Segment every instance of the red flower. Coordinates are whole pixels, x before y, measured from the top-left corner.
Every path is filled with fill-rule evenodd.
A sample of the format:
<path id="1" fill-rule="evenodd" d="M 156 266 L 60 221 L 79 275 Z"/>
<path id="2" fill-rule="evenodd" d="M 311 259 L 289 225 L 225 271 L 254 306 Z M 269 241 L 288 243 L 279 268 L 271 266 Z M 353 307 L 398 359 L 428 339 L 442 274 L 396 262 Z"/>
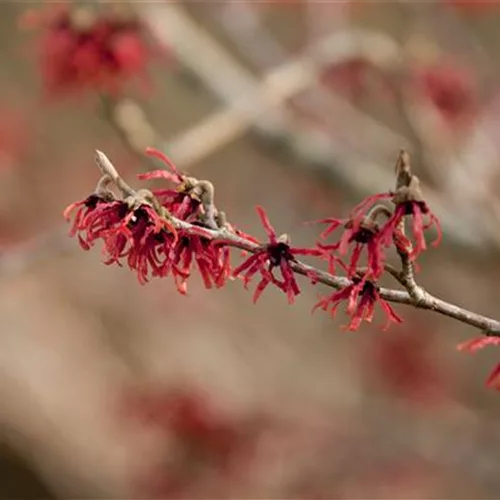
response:
<path id="1" fill-rule="evenodd" d="M 64 210 L 63 215 L 68 222 L 71 218 L 72 212 L 77 209 L 69 236 L 78 236 L 79 243 L 84 250 L 88 250 L 93 246 L 95 241 L 100 238 L 105 231 L 119 224 L 126 214 L 128 209 L 124 202 L 115 200 L 110 196 L 92 194 L 84 200 L 71 204 Z"/>
<path id="2" fill-rule="evenodd" d="M 104 232 L 102 236 L 104 243 L 104 251 L 108 258 L 104 263 L 109 265 L 115 263 L 121 265 L 120 260 L 126 256 L 129 268 L 137 272 L 138 279 L 141 284 L 147 283 L 150 277 L 164 277 L 168 275 L 172 265 L 170 255 L 172 250 L 178 242 L 178 235 L 174 226 L 165 219 L 160 217 L 152 207 L 143 204 L 134 210 L 128 212 L 119 225 Z"/>
<path id="3" fill-rule="evenodd" d="M 382 299 L 379 294 L 378 288 L 373 281 L 369 280 L 365 277 L 356 276 L 353 280 L 351 284 L 320 300 L 313 309 L 313 311 L 320 308 L 326 312 L 330 307 L 330 313 L 333 318 L 339 306 L 343 301 L 347 301 L 347 313 L 351 319 L 348 325 L 343 327 L 350 331 L 357 331 L 362 321 L 371 322 L 373 318 L 375 305 L 377 301 L 388 319 L 382 330 L 389 328 L 391 322 L 400 323 L 403 321 L 391 307 L 389 303 Z"/>
<path id="4" fill-rule="evenodd" d="M 153 148 L 147 148 L 146 154 L 163 162 L 169 170 L 161 170 L 151 171 L 137 176 L 140 180 L 161 179 L 166 179 L 176 184 L 176 189 L 157 189 L 152 191 L 154 195 L 167 210 L 175 217 L 182 220 L 190 222 L 197 222 L 202 215 L 202 206 L 199 189 L 200 181 L 182 174 L 171 160 L 163 153 Z"/>
<path id="5" fill-rule="evenodd" d="M 432 246 L 438 246 L 442 237 L 441 227 L 439 221 L 423 199 L 418 178 L 411 174 L 405 183 L 394 192 L 376 194 L 368 197 L 355 207 L 351 213 L 351 217 L 355 225 L 360 224 L 369 209 L 379 200 L 389 198 L 396 206 L 393 215 L 379 228 L 379 238 L 380 244 L 390 248 L 395 241 L 399 250 L 403 250 L 413 261 L 423 251 L 427 248 L 424 233 L 434 225 L 438 235 Z M 401 233 L 400 226 L 407 215 L 413 219 L 411 225 L 415 246 L 411 249 L 408 249 L 413 246 L 409 239 Z M 424 224 L 424 216 L 428 217 L 428 222 Z"/>
<path id="6" fill-rule="evenodd" d="M 196 262 L 197 266 L 206 288 L 210 290 L 214 285 L 218 288 L 222 287 L 231 276 L 230 248 L 211 241 L 201 234 L 199 235 L 185 235 L 180 237 L 179 242 L 171 251 L 172 270 L 178 291 L 182 294 L 186 294 L 187 290 L 187 280 L 191 275 L 192 262 Z"/>
<path id="7" fill-rule="evenodd" d="M 411 227 L 415 244 L 413 248 L 408 254 L 410 259 L 413 260 L 423 251 L 427 249 L 424 232 L 434 224 L 438 234 L 436 240 L 431 244 L 435 246 L 439 245 L 442 235 L 440 224 L 438 219 L 430 210 L 427 204 L 421 200 L 407 200 L 398 202 L 393 215 L 385 224 L 381 230 L 381 242 L 389 247 L 395 239 L 405 238 L 401 234 L 397 235 L 399 225 L 405 216 L 412 216 L 412 223 Z M 429 222 L 424 224 L 423 216 L 428 214 Z"/>
<path id="8" fill-rule="evenodd" d="M 295 255 L 305 255 L 318 256 L 323 255 L 324 251 L 317 249 L 302 249 L 290 247 L 288 237 L 284 235 L 278 238 L 263 208 L 259 206 L 256 209 L 269 239 L 269 243 L 264 245 L 249 257 L 239 266 L 234 270 L 233 275 L 238 276 L 243 273 L 243 280 L 246 289 L 250 282 L 259 271 L 261 275 L 261 280 L 257 286 L 253 298 L 254 304 L 268 285 L 272 283 L 280 289 L 287 295 L 288 301 L 291 304 L 300 291 L 290 264 L 296 261 Z M 282 276 L 281 280 L 276 278 L 273 273 L 274 268 L 279 268 Z"/>
<path id="9" fill-rule="evenodd" d="M 83 201 L 72 204 L 64 212 L 64 216 L 68 221 L 72 211 L 78 207 L 70 234 L 78 236 L 81 246 L 85 249 L 91 248 L 97 239 L 102 239 L 104 243 L 104 252 L 107 257 L 105 264 L 116 263 L 120 265 L 123 258 L 127 259 L 128 266 L 137 272 L 139 282 L 144 285 L 149 279 L 149 275 L 156 277 L 166 276 L 170 269 L 170 257 L 171 249 L 177 244 L 178 236 L 174 226 L 165 218 L 160 217 L 152 207 L 146 204 L 141 204 L 136 208 L 130 208 L 126 202 L 102 198 L 94 194 Z"/>
<path id="10" fill-rule="evenodd" d="M 125 82 L 140 76 L 147 82 L 147 67 L 153 56 L 154 49 L 147 41 L 144 27 L 137 18 L 110 11 L 102 13 L 94 12 L 90 6 L 78 7 L 67 5 L 50 6 L 47 10 L 40 12 L 36 19 L 30 19 L 30 25 L 37 24 L 42 31 L 37 50 L 42 76 L 48 95 L 53 96 L 70 91 L 90 89 L 115 94 L 121 92 Z"/>
<path id="11" fill-rule="evenodd" d="M 364 217 L 360 220 L 327 218 L 317 222 L 321 223 L 325 223 L 329 225 L 320 235 L 321 238 L 325 238 L 339 227 L 343 226 L 344 231 L 338 242 L 328 246 L 318 244 L 319 248 L 337 251 L 342 256 L 347 254 L 351 243 L 353 246 L 349 266 L 347 270 L 348 277 L 351 278 L 356 274 L 358 265 L 363 249 L 366 248 L 368 264 L 368 269 L 367 273 L 371 278 L 376 279 L 382 274 L 384 269 L 383 262 L 383 254 L 379 237 L 379 226 L 372 218 Z"/>
<path id="12" fill-rule="evenodd" d="M 477 96 L 478 88 L 471 72 L 463 68 L 445 61 L 440 61 L 433 65 L 421 67 L 415 70 L 415 80 L 416 87 L 435 107 L 441 114 L 446 123 L 453 125 L 460 123 L 467 125 L 476 113 L 478 107 Z"/>

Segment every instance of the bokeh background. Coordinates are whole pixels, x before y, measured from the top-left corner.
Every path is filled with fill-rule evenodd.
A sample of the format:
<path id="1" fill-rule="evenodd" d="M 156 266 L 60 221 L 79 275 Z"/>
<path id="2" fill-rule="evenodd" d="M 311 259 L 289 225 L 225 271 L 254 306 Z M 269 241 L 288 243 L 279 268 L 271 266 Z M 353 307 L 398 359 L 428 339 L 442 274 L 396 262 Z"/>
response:
<path id="1" fill-rule="evenodd" d="M 241 229 L 263 238 L 254 207 L 263 204 L 278 231 L 289 233 L 297 247 L 314 243 L 319 229 L 303 222 L 330 216 L 343 216 L 366 194 L 392 188 L 395 158 L 401 148 L 408 148 L 430 204 L 442 220 L 445 243 L 423 255 L 418 280 L 428 291 L 478 312 L 498 317 L 500 191 L 500 78 L 498 61 L 500 4 L 476 1 L 392 2 L 247 1 L 143 2 L 130 3 L 164 53 L 151 67 L 152 87 L 146 91 L 135 88 L 110 104 L 94 93 L 47 98 L 39 69 L 37 32 L 18 20 L 28 11 L 48 5 L 18 1 L 0 3 L 0 359 L 1 423 L 0 497 L 11 498 L 498 498 L 500 449 L 499 396 L 483 383 L 499 356 L 493 347 L 472 356 L 456 351 L 456 345 L 476 334 L 471 328 L 435 314 L 397 307 L 405 322 L 383 333 L 378 327 L 382 318 L 352 334 L 340 329 L 347 319 L 341 311 L 335 319 L 311 310 L 321 289 L 302 282 L 302 293 L 293 307 L 275 290 L 267 290 L 256 306 L 238 281 L 209 292 L 193 277 L 187 298 L 180 296 L 168 279 L 142 286 L 128 269 L 102 266 L 100 251 L 84 252 L 69 237 L 61 213 L 65 206 L 90 194 L 99 175 L 93 161 L 95 148 L 104 150 L 127 179 L 149 167 L 136 152 L 150 139 L 168 152 L 181 169 L 215 182 L 217 203 Z M 73 3 L 74 8 L 111 8 L 92 2 Z M 131 122 L 140 124 L 131 136 L 122 133 Z"/>

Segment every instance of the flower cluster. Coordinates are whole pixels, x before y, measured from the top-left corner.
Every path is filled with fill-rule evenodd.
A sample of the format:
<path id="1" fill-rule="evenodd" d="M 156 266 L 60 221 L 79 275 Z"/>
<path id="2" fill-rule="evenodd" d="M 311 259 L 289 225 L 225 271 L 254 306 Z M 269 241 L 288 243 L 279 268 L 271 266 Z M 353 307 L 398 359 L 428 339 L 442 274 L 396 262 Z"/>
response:
<path id="1" fill-rule="evenodd" d="M 351 280 L 351 284 L 327 297 L 321 299 L 315 308 L 326 310 L 331 306 L 331 313 L 334 314 L 340 302 L 344 300 L 348 303 L 347 312 L 351 319 L 347 330 L 357 330 L 363 320 L 368 322 L 372 320 L 375 302 L 379 303 L 388 318 L 387 327 L 390 322 L 402 322 L 399 317 L 386 302 L 381 299 L 377 291 L 376 283 L 386 269 L 387 250 L 392 247 L 408 262 L 413 263 L 426 248 L 425 231 L 435 226 L 438 236 L 433 245 L 439 244 L 441 237 L 441 229 L 438 219 L 432 212 L 423 198 L 418 178 L 411 173 L 408 153 L 402 151 L 396 164 L 397 186 L 395 191 L 369 196 L 352 210 L 349 218 L 345 219 L 328 218 L 317 222 L 329 225 L 319 236 L 324 239 L 341 227 L 343 231 L 337 242 L 326 246 L 318 241 L 318 247 L 336 253 L 339 260 L 350 254 L 349 264 L 343 266 L 347 269 L 347 275 Z M 406 236 L 406 218 L 411 220 L 412 239 Z M 366 250 L 367 268 L 360 268 L 359 264 L 364 250 Z M 386 205 L 378 204 L 382 200 L 390 200 L 396 207 L 391 211 Z M 379 222 L 380 217 L 384 217 L 384 222 Z"/>
<path id="2" fill-rule="evenodd" d="M 400 73 L 405 75 L 404 83 L 395 77 L 398 73 L 388 67 L 377 65 L 365 56 L 357 56 L 340 63 L 328 66 L 321 78 L 323 83 L 337 92 L 341 92 L 354 101 L 364 98 L 372 99 L 384 99 L 391 105 L 396 106 L 401 86 L 410 91 L 409 95 L 417 97 L 436 111 L 437 116 L 441 118 L 443 124 L 452 129 L 461 129 L 468 126 L 477 115 L 479 108 L 479 94 L 478 81 L 472 69 L 448 57 L 443 57 L 431 62 L 409 63 L 400 69 Z"/>
<path id="3" fill-rule="evenodd" d="M 136 271 L 140 283 L 145 284 L 153 277 L 173 276 L 179 293 L 186 294 L 187 282 L 195 262 L 207 288 L 222 286 L 230 276 L 230 257 L 228 248 L 211 241 L 210 234 L 206 228 L 206 206 L 203 202 L 206 196 L 197 194 L 203 191 L 204 181 L 188 178 L 179 173 L 167 158 L 155 149 L 148 152 L 162 159 L 171 167 L 173 171 L 156 171 L 139 177 L 153 178 L 161 176 L 178 182 L 177 189 L 150 191 L 145 189 L 132 193 L 130 187 L 125 190 L 131 193 L 119 199 L 109 188 L 110 180 L 106 174 L 100 181 L 94 193 L 84 200 L 71 204 L 63 214 L 68 221 L 74 212 L 74 219 L 70 234 L 78 237 L 81 247 L 86 250 L 94 246 L 96 240 L 102 240 L 104 244 L 105 263 L 122 265 L 125 260 L 130 269 Z M 191 223 L 189 233 L 182 227 L 177 227 L 173 220 Z M 200 183 L 202 188 L 196 189 Z"/>
<path id="4" fill-rule="evenodd" d="M 123 6 L 106 6 L 101 12 L 100 7 L 88 5 L 76 7 L 68 3 L 51 5 L 39 11 L 29 11 L 23 18 L 23 25 L 38 27 L 40 37 L 36 46 L 42 78 L 47 94 L 52 97 L 72 91 L 78 91 L 90 89 L 112 94 L 120 93 L 125 82 L 140 76 L 147 83 L 147 67 L 157 50 L 148 38 L 146 29 L 132 11 Z"/>
<path id="5" fill-rule="evenodd" d="M 441 233 L 438 221 L 423 199 L 418 180 L 411 172 L 408 155 L 402 151 L 396 166 L 397 180 L 396 190 L 370 196 L 357 205 L 346 219 L 329 218 L 318 221 L 329 225 L 319 236 L 322 241 L 342 227 L 338 241 L 329 244 L 319 240 L 313 248 L 292 247 L 288 234 L 278 235 L 262 206 L 255 207 L 268 239 L 264 243 L 237 229 L 226 220 L 225 213 L 219 210 L 214 203 L 214 187 L 211 182 L 184 175 L 160 150 L 148 149 L 147 154 L 164 164 L 166 168 L 138 175 L 139 180 L 148 181 L 158 179 L 169 182 L 172 186 L 159 189 L 135 191 L 122 180 L 104 154 L 98 152 L 97 162 L 104 174 L 93 193 L 84 200 L 70 205 L 63 214 L 68 219 L 75 214 L 70 234 L 78 237 L 81 247 L 88 251 L 98 239 L 103 241 L 106 264 L 126 265 L 137 273 L 140 283 L 144 284 L 154 277 L 172 276 L 180 293 L 186 295 L 188 282 L 195 264 L 206 288 L 223 287 L 229 279 L 240 278 L 247 289 L 254 278 L 259 277 L 253 296 L 255 303 L 267 287 L 273 286 L 285 294 L 290 305 L 301 292 L 296 273 L 306 276 L 314 286 L 320 281 L 322 271 L 299 262 L 298 257 L 303 256 L 328 262 L 329 277 L 335 275 L 337 263 L 346 272 L 346 279 L 335 282 L 336 292 L 320 300 L 314 309 L 330 310 L 332 317 L 343 300 L 348 304 L 346 310 L 351 319 L 346 330 L 357 330 L 363 321 L 371 323 L 377 302 L 388 319 L 385 326 L 403 321 L 380 294 L 378 282 L 387 268 L 387 250 L 394 247 L 409 267 L 427 247 L 424 232 L 434 225 L 438 231 L 437 244 Z M 236 247 L 246 252 L 244 261 L 233 269 L 231 263 L 230 247 Z M 406 219 L 410 220 L 411 236 L 406 236 Z M 391 201 L 394 207 L 380 204 L 382 200 Z M 361 266 L 365 254 L 366 266 Z M 113 186 L 121 195 L 116 196 Z M 349 255 L 349 263 L 343 261 Z"/>

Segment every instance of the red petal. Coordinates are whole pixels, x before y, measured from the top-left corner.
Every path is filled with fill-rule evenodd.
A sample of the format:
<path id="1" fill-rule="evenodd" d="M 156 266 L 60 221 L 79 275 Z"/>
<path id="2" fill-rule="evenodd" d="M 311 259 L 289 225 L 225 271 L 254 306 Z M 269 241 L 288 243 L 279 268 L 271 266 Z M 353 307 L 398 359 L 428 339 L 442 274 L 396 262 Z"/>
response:
<path id="1" fill-rule="evenodd" d="M 500 362 L 493 370 L 488 377 L 486 382 L 486 386 L 492 388 L 496 388 L 494 389 L 500 390 L 500 385 L 497 383 L 500 382 L 498 378 L 500 374 Z"/>
<path id="2" fill-rule="evenodd" d="M 461 351 L 465 351 L 474 352 L 483 348 L 489 345 L 500 345 L 500 337 L 486 336 L 478 337 L 466 341 L 458 345 L 457 344 L 457 349 Z"/>
<path id="3" fill-rule="evenodd" d="M 175 182 L 179 181 L 178 175 L 172 173 L 166 170 L 155 170 L 151 171 L 141 174 L 137 174 L 137 178 L 140 180 L 161 179 L 160 178 L 169 180 Z"/>
<path id="4" fill-rule="evenodd" d="M 269 284 L 270 282 L 268 278 L 264 276 L 257 286 L 254 293 L 253 298 L 253 303 L 255 304 L 265 289 Z"/>
<path id="5" fill-rule="evenodd" d="M 177 180 L 180 182 L 183 180 L 183 176 L 178 170 L 176 166 L 173 162 L 167 155 L 160 151 L 152 147 L 148 147 L 145 152 L 149 156 L 157 158 L 168 166 L 174 174 L 176 174 L 178 178 Z"/>
<path id="6" fill-rule="evenodd" d="M 274 229 L 264 209 L 260 206 L 256 206 L 256 210 L 261 220 L 262 224 L 271 243 L 276 243 L 276 234 Z"/>

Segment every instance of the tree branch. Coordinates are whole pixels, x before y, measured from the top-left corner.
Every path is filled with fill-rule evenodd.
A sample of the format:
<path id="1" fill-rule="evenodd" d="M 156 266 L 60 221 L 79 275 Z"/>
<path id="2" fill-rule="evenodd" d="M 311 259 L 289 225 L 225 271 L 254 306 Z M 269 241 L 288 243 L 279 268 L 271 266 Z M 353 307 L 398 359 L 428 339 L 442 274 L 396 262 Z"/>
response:
<path id="1" fill-rule="evenodd" d="M 500 337 L 500 321 L 481 315 L 445 301 L 426 292 L 416 284 L 413 278 L 409 280 L 407 269 L 403 269 L 400 282 L 405 284 L 408 291 L 404 291 L 380 287 L 379 292 L 381 298 L 390 302 L 402 304 L 436 312 L 479 329 L 486 335 Z M 203 228 L 203 236 L 212 241 L 221 242 L 228 246 L 254 253 L 262 248 L 262 246 L 237 235 L 227 227 L 217 229 Z M 308 277 L 315 275 L 315 281 L 335 289 L 341 289 L 351 284 L 349 279 L 331 274 L 297 260 L 290 263 L 291 269 L 297 274 Z M 111 162 L 104 153 L 97 151 L 96 161 L 102 173 L 109 176 L 125 196 L 134 196 L 138 193 L 122 180 Z M 176 229 L 182 229 L 187 235 L 200 236 L 200 227 L 173 217 L 169 217 L 169 223 L 173 224 Z M 419 293 L 413 293 L 415 286 Z"/>

